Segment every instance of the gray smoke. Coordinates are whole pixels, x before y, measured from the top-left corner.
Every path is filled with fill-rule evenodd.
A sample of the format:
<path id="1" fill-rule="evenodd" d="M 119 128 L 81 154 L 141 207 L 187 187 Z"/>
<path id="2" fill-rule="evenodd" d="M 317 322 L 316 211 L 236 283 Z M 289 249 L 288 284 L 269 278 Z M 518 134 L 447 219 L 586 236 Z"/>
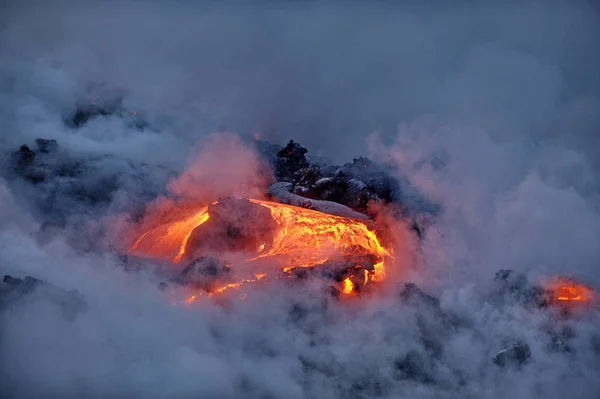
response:
<path id="1" fill-rule="evenodd" d="M 64 289 L 78 289 L 85 298 L 89 309 L 73 321 L 66 320 L 57 305 L 34 295 L 10 305 L 0 313 L 0 391 L 3 397 L 178 397 L 321 398 L 326 397 L 503 398 L 595 398 L 600 390 L 600 318 L 596 310 L 566 318 L 550 311 L 495 300 L 494 272 L 507 267 L 524 273 L 532 281 L 557 274 L 570 274 L 598 288 L 600 220 L 600 134 L 600 14 L 594 2 L 521 2 L 519 6 L 482 1 L 432 7 L 413 2 L 348 6 L 262 2 L 250 7 L 188 2 L 24 2 L 5 3 L 0 19 L 0 273 L 21 277 L 31 275 Z M 260 287 L 245 299 L 222 303 L 206 298 L 188 307 L 171 305 L 156 287 L 158 279 L 150 270 L 128 274 L 115 250 L 113 231 L 127 224 L 121 218 L 166 189 L 169 179 L 191 162 L 192 148 L 214 131 L 231 131 L 283 144 L 292 138 L 308 148 L 309 154 L 344 163 L 361 154 L 397 166 L 418 190 L 443 207 L 420 246 L 417 265 L 397 265 L 399 271 L 378 294 L 349 303 L 323 302 L 311 285 Z M 57 140 L 61 151 L 40 166 L 46 178 L 38 185 L 14 175 L 10 153 L 40 137 Z M 76 129 L 64 123 L 82 102 L 107 102 L 118 98 L 148 124 L 142 131 L 119 115 L 96 118 Z M 514 341 L 527 343 L 531 357 L 523 364 L 500 366 L 491 359 Z M 440 301 L 403 301 L 399 294 L 405 281 L 413 281 Z"/>

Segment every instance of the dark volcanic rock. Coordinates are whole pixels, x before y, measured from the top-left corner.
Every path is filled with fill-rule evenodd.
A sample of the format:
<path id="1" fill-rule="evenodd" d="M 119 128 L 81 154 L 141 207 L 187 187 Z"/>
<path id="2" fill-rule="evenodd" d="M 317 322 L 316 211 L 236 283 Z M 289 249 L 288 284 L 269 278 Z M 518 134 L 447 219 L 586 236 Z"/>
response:
<path id="1" fill-rule="evenodd" d="M 531 352 L 529 346 L 525 343 L 516 343 L 509 347 L 505 348 L 501 350 L 494 356 L 493 361 L 497 366 L 503 367 L 511 365 L 520 366 L 526 363 L 531 357 Z"/>
<path id="2" fill-rule="evenodd" d="M 323 321 L 323 319 L 328 317 L 328 313 L 331 308 L 331 303 L 339 301 L 340 292 L 331 286 L 323 285 L 325 286 L 314 287 L 310 288 L 310 295 L 305 297 L 300 301 L 295 300 L 285 304 L 289 307 L 288 314 L 289 320 L 299 326 L 311 335 L 318 328 L 317 325 Z"/>
<path id="3" fill-rule="evenodd" d="M 494 279 L 500 286 L 502 292 L 509 293 L 517 293 L 525 291 L 528 287 L 527 277 L 524 274 L 515 272 L 509 269 L 500 269 L 496 274 Z"/>
<path id="4" fill-rule="evenodd" d="M 292 191 L 296 194 L 312 199 L 336 202 L 342 204 L 360 212 L 366 212 L 370 201 L 381 202 L 382 200 L 376 191 L 356 175 L 344 172 L 343 168 L 334 169 L 326 168 L 322 170 L 317 166 L 310 166 L 310 167 L 299 169 L 294 175 L 292 181 Z"/>
<path id="5" fill-rule="evenodd" d="M 394 363 L 396 374 L 395 376 L 397 379 L 408 380 L 415 382 L 426 384 L 430 384 L 435 381 L 427 370 L 431 370 L 431 365 L 427 365 L 426 359 L 416 353 L 410 353 L 400 359 L 397 359 Z"/>
<path id="6" fill-rule="evenodd" d="M 392 176 L 391 169 L 361 156 L 342 166 L 323 166 L 313 165 L 296 169 L 291 179 L 293 193 L 312 199 L 330 201 L 342 204 L 363 213 L 368 212 L 370 203 L 381 203 L 400 202 L 410 194 L 412 202 L 424 201 L 409 190 L 405 190 L 398 179 Z M 433 211 L 431 207 L 427 211 Z M 405 186 L 409 186 L 406 181 Z"/>
<path id="7" fill-rule="evenodd" d="M 191 262 L 174 280 L 176 284 L 207 289 L 216 281 L 225 279 L 231 270 L 224 262 L 212 257 L 200 257 Z"/>
<path id="8" fill-rule="evenodd" d="M 30 149 L 27 145 L 22 145 L 17 152 L 12 153 L 12 160 L 13 168 L 18 169 L 26 168 L 32 164 L 34 160 L 35 156 L 35 152 Z"/>
<path id="9" fill-rule="evenodd" d="M 218 255 L 224 252 L 248 252 L 255 253 L 260 244 L 272 243 L 277 225 L 271 214 L 269 209 L 244 199 L 226 198 L 208 207 L 209 220 L 192 232 L 186 246 L 186 255 L 193 257 L 200 255 Z"/>
<path id="10" fill-rule="evenodd" d="M 289 270 L 283 273 L 285 276 L 293 278 L 295 280 L 304 280 L 314 278 L 338 283 L 337 285 L 347 278 L 350 278 L 354 286 L 355 292 L 360 292 L 365 285 L 365 272 L 372 272 L 374 269 L 374 264 L 380 261 L 374 255 L 365 255 L 347 256 L 329 260 L 317 267 L 297 267 Z M 339 290 L 334 287 L 335 291 L 330 292 L 335 296 L 339 296 Z"/>
<path id="11" fill-rule="evenodd" d="M 19 293 L 17 294 L 23 295 L 32 293 L 35 289 L 41 285 L 47 284 L 46 282 L 29 276 L 27 276 L 23 279 L 15 278 L 6 274 L 3 279 L 3 283 L 4 283 L 11 287 L 14 293 Z"/>
<path id="12" fill-rule="evenodd" d="M 342 205 L 363 214 L 374 216 L 377 211 L 369 205 L 373 203 L 393 203 L 399 205 L 399 217 L 413 219 L 415 231 L 420 238 L 427 226 L 420 221 L 428 221 L 442 210 L 440 206 L 429 201 L 416 189 L 411 185 L 407 178 L 401 178 L 400 172 L 391 166 L 380 164 L 364 157 L 360 157 L 342 166 L 330 165 L 316 162 L 312 164 L 306 156 L 307 150 L 294 141 L 290 141 L 285 148 L 262 141 L 256 141 L 255 144 L 259 153 L 268 160 L 278 182 L 274 185 L 287 183 L 291 185 L 288 191 L 292 194 L 314 201 L 325 201 Z"/>
<path id="13" fill-rule="evenodd" d="M 38 151 L 42 153 L 49 153 L 57 150 L 58 149 L 58 145 L 56 140 L 52 139 L 47 139 L 37 138 L 35 141 L 38 148 Z"/>
<path id="14" fill-rule="evenodd" d="M 299 170 L 294 173 L 292 181 L 293 192 L 300 195 L 310 198 L 316 198 L 316 194 L 314 191 L 316 184 L 322 177 L 322 175 L 319 166 L 311 166 Z"/>
<path id="15" fill-rule="evenodd" d="M 115 105 L 98 106 L 92 102 L 87 104 L 80 104 L 72 115 L 65 120 L 66 124 L 77 129 L 85 124 L 91 119 L 95 117 L 102 116 L 109 116 L 116 112 L 117 108 Z"/>
<path id="16" fill-rule="evenodd" d="M 416 284 L 412 283 L 406 283 L 404 287 L 400 293 L 400 297 L 403 302 L 415 306 L 422 306 L 428 309 L 436 312 L 441 311 L 440 304 L 439 300 L 436 298 L 423 292 Z"/>
<path id="17" fill-rule="evenodd" d="M 364 281 L 364 271 L 371 272 L 374 270 L 374 265 L 381 260 L 373 255 L 369 254 L 365 255 L 348 256 L 335 259 L 331 259 L 322 264 L 320 267 L 316 268 L 321 276 L 341 282 L 347 278 L 351 278 L 355 277 L 360 284 L 354 284 L 360 286 Z"/>
<path id="18" fill-rule="evenodd" d="M 571 352 L 571 348 L 569 345 L 567 341 L 559 336 L 553 336 L 551 342 L 548 346 L 548 349 L 553 352 Z"/>
<path id="19" fill-rule="evenodd" d="M 432 356 L 437 357 L 443 353 L 444 347 L 444 341 L 448 339 L 459 330 L 468 326 L 469 323 L 465 320 L 460 318 L 456 315 L 441 308 L 439 299 L 425 293 L 414 283 L 406 283 L 399 295 L 402 305 L 416 310 L 415 314 L 416 324 L 418 328 L 421 341 L 424 347 Z"/>
<path id="20" fill-rule="evenodd" d="M 64 317 L 72 322 L 78 315 L 87 310 L 87 304 L 81 294 L 75 290 L 67 291 L 56 287 L 45 281 L 28 276 L 23 279 L 15 278 L 5 274 L 0 290 L 0 309 L 3 309 L 21 300 L 25 297 L 34 297 L 49 301 L 59 307 Z"/>
<path id="21" fill-rule="evenodd" d="M 12 161 L 13 171 L 25 179 L 35 184 L 43 182 L 48 176 L 51 173 L 48 168 L 38 162 L 39 158 L 36 153 L 24 144 L 19 150 L 12 154 Z"/>
<path id="22" fill-rule="evenodd" d="M 547 305 L 545 293 L 542 287 L 531 285 L 524 274 L 508 269 L 502 269 L 496 273 L 494 280 L 500 287 L 499 291 L 500 295 L 507 299 L 534 306 L 543 307 Z"/>
<path id="23" fill-rule="evenodd" d="M 126 160 L 113 156 L 85 156 L 81 154 L 72 154 L 60 147 L 55 140 L 39 138 L 35 141 L 37 148 L 35 152 L 25 144 L 11 155 L 12 167 L 6 171 L 6 177 L 9 182 L 24 180 L 32 185 L 16 184 L 15 191 L 19 190 L 22 197 L 31 202 L 31 207 L 44 225 L 55 226 L 64 226 L 69 218 L 79 214 L 101 213 L 108 206 L 115 206 L 114 199 L 117 194 L 124 211 L 140 209 L 163 191 L 166 183 L 173 173 L 166 168 L 144 164 L 134 164 Z M 130 198 L 125 202 L 125 196 Z"/>
<path id="24" fill-rule="evenodd" d="M 123 96 L 116 96 L 97 102 L 89 102 L 85 101 L 78 103 L 75 112 L 67 116 L 64 121 L 67 126 L 74 128 L 80 128 L 92 120 L 98 118 L 118 117 L 123 119 L 129 127 L 142 130 L 148 127 L 148 124 L 134 111 L 126 109 L 123 105 Z"/>
<path id="25" fill-rule="evenodd" d="M 58 145 L 56 140 L 42 139 L 36 139 L 37 153 L 32 150 L 26 145 L 21 146 L 20 149 L 12 154 L 12 163 L 14 175 L 19 176 L 35 184 L 41 183 L 55 176 L 69 173 L 69 166 L 66 160 L 69 159 L 67 155 L 57 156 Z"/>
<path id="26" fill-rule="evenodd" d="M 309 163 L 306 157 L 307 150 L 292 140 L 280 151 L 279 151 L 276 158 L 273 163 L 276 178 L 280 181 L 291 181 L 296 173 L 300 170 L 309 167 Z"/>

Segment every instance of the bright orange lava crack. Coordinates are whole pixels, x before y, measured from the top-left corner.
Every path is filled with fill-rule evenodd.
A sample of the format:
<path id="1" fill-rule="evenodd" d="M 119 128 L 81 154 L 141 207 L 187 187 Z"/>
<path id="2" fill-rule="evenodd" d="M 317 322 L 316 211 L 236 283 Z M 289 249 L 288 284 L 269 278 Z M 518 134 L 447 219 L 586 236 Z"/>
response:
<path id="1" fill-rule="evenodd" d="M 262 200 L 249 199 L 249 201 L 268 209 L 277 226 L 273 241 L 270 245 L 263 243 L 258 247 L 256 255 L 245 260 L 248 262 L 263 259 L 271 259 L 280 263 L 284 272 L 299 267 L 313 267 L 324 263 L 336 256 L 372 255 L 379 260 L 371 273 L 364 269 L 364 284 L 369 280 L 377 282 L 382 281 L 386 278 L 385 259 L 391 256 L 388 250 L 383 247 L 376 233 L 370 230 L 366 222 L 358 219 L 336 216 L 304 208 Z M 145 232 L 132 246 L 129 253 L 155 257 L 179 263 L 185 255 L 187 243 L 193 231 L 210 219 L 209 207 L 204 206 L 190 216 L 173 222 L 162 224 Z M 231 288 L 239 288 L 242 284 L 254 282 L 265 277 L 265 274 L 256 274 L 254 279 L 245 279 L 210 290 L 209 296 L 217 294 Z M 342 282 L 341 291 L 345 294 L 350 294 L 356 288 L 349 277 Z M 184 301 L 191 304 L 196 298 L 195 294 Z"/>

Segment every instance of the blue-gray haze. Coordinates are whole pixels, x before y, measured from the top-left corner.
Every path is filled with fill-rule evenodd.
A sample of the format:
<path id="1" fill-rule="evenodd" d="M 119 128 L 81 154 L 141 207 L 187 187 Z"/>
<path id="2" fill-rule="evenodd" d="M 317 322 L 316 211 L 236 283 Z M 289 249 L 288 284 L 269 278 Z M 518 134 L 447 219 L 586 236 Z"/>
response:
<path id="1" fill-rule="evenodd" d="M 28 300 L 3 312 L 0 321 L 0 388 L 13 397 L 268 398 L 384 397 L 389 398 L 597 398 L 600 391 L 600 318 L 594 312 L 572 321 L 556 320 L 546 311 L 489 302 L 495 271 L 506 267 L 523 272 L 533 281 L 556 274 L 570 274 L 600 288 L 600 190 L 600 13 L 594 1 L 448 2 L 369 2 L 340 4 L 258 2 L 253 5 L 221 5 L 212 2 L 158 1 L 33 2 L 17 0 L 0 5 L 0 244 L 0 272 L 18 277 L 33 275 L 64 289 L 79 289 L 90 308 L 73 321 L 66 320 L 54 304 Z M 168 178 L 157 169 L 183 170 L 191 147 L 208 134 L 221 129 L 280 143 L 293 139 L 307 147 L 312 155 L 343 163 L 360 155 L 395 164 L 423 194 L 443 208 L 421 245 L 417 263 L 406 276 L 440 299 L 442 309 L 465 321 L 446 329 L 424 310 L 401 304 L 397 288 L 352 305 L 332 304 L 324 311 L 304 289 L 286 290 L 274 285 L 226 308 L 209 300 L 190 308 L 172 306 L 159 294 L 153 274 L 126 274 L 107 241 L 114 215 L 127 209 L 141 185 L 135 164 L 147 163 L 145 179 L 160 188 Z M 57 140 L 61 149 L 93 163 L 88 184 L 105 184 L 104 175 L 116 175 L 119 183 L 109 205 L 78 204 L 56 197 L 52 209 L 66 218 L 60 228 L 44 228 L 50 216 L 38 208 L 45 185 L 35 186 L 10 176 L 10 152 L 39 137 Z M 79 101 L 102 97 L 115 90 L 124 94 L 124 106 L 141 114 L 154 129 L 138 130 L 116 116 L 96 119 L 76 130 L 63 123 Z M 528 342 L 532 359 L 520 368 L 499 367 L 490 359 L 512 339 Z M 549 325 L 571 327 L 570 351 L 550 350 Z M 401 377 L 399 362 L 411 353 L 418 359 L 419 378 Z M 289 315 L 295 302 L 310 310 L 299 320 Z M 443 348 L 431 354 L 432 339 Z"/>

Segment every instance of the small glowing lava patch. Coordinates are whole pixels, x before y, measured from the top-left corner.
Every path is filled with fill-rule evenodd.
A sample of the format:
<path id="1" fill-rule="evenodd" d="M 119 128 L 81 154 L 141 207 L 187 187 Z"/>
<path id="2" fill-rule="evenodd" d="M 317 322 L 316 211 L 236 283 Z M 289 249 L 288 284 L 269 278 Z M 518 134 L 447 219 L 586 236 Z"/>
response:
<path id="1" fill-rule="evenodd" d="M 544 284 L 544 288 L 549 292 L 553 301 L 564 303 L 591 303 L 595 301 L 595 293 L 592 288 L 573 279 L 569 278 L 558 277 L 551 281 Z"/>

